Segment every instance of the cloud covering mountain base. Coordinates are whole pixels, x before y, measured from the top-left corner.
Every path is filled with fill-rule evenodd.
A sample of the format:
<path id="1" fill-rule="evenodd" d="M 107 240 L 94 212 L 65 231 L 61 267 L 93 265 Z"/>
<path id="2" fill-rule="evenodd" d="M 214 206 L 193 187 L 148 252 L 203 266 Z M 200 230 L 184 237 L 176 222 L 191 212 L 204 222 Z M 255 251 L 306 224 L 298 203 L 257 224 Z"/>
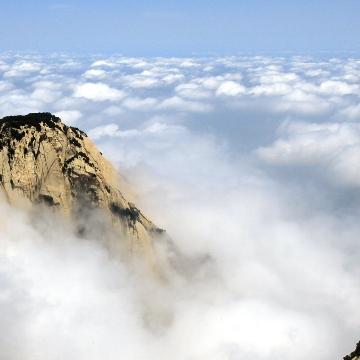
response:
<path id="1" fill-rule="evenodd" d="M 339 359 L 351 350 L 359 337 L 360 316 L 359 249 L 359 211 L 358 142 L 359 59 L 265 58 L 158 59 L 42 57 L 3 55 L 1 64 L 0 109 L 1 114 L 46 110 L 60 113 L 66 121 L 86 130 L 102 150 L 120 169 L 137 193 L 137 204 L 160 226 L 164 228 L 185 255 L 200 259 L 192 275 L 170 272 L 166 283 L 155 281 L 141 270 L 114 260 L 96 238 L 78 239 L 71 229 L 52 216 L 37 219 L 1 204 L 0 273 L 1 357 L 11 360 L 45 360 L 61 358 L 81 360 L 110 359 L 238 360 Z"/>

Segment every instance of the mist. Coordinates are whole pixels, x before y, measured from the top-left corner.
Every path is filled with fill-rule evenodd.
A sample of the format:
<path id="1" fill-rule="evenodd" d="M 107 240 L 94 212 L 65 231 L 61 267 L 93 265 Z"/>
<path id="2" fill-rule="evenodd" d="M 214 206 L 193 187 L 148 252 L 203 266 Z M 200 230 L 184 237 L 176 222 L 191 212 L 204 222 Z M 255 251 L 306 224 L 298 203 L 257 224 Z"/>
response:
<path id="1" fill-rule="evenodd" d="M 78 238 L 70 226 L 51 214 L 31 215 L 11 208 L 2 200 L 0 211 L 0 280 L 1 284 L 0 307 L 1 320 L 0 357 L 8 360 L 91 359 L 258 360 L 339 359 L 350 351 L 358 340 L 360 288 L 359 281 L 359 216 L 357 159 L 359 159 L 357 113 L 359 60 L 353 59 L 267 59 L 261 58 L 195 59 L 134 59 L 114 58 L 85 62 L 64 57 L 61 67 L 52 60 L 39 58 L 29 74 L 12 58 L 3 58 L 4 93 L 0 99 L 0 112 L 8 114 L 19 101 L 22 105 L 20 111 L 49 109 L 63 115 L 65 121 L 85 129 L 101 150 L 114 164 L 131 189 L 136 203 L 157 225 L 163 228 L 182 254 L 194 264 L 194 271 L 167 269 L 167 281 L 159 281 L 143 268 L 117 260 L 96 237 Z M 88 80 L 101 85 L 102 99 L 96 98 Z M 199 69 L 206 65 L 210 74 L 202 75 Z M 159 242 L 159 254 L 167 253 Z M 56 86 L 54 79 L 61 81 L 62 88 Z M 40 86 L 43 96 L 35 93 Z"/>

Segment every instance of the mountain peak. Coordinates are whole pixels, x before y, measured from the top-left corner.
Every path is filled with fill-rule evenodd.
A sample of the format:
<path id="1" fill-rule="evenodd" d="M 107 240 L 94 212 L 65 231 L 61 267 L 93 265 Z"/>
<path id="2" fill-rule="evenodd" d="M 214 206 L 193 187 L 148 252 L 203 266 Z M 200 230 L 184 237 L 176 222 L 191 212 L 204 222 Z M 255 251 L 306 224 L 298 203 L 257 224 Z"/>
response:
<path id="1" fill-rule="evenodd" d="M 112 166 L 103 156 L 84 132 L 76 128 L 65 125 L 61 119 L 50 113 L 32 113 L 27 115 L 7 116 L 0 120 L 0 187 L 9 203 L 16 206 L 32 208 L 36 205 L 41 204 L 67 215 L 79 223 L 79 233 L 86 232 L 86 218 L 91 210 L 100 211 L 102 217 L 112 224 L 112 228 L 118 233 L 119 240 L 126 243 L 131 251 L 152 253 L 152 240 L 155 235 L 163 231 L 146 218 L 136 206 L 128 201 L 120 187 L 118 174 Z"/>
<path id="2" fill-rule="evenodd" d="M 0 125 L 1 131 L 8 129 L 12 129 L 23 130 L 21 129 L 32 127 L 39 131 L 44 127 L 47 127 L 53 129 L 57 128 L 59 130 L 65 133 L 70 129 L 74 132 L 80 134 L 83 136 L 87 137 L 86 133 L 75 127 L 68 126 L 63 123 L 60 118 L 48 112 L 41 113 L 30 113 L 26 115 L 17 115 L 7 116 L 1 119 L 0 120 Z"/>

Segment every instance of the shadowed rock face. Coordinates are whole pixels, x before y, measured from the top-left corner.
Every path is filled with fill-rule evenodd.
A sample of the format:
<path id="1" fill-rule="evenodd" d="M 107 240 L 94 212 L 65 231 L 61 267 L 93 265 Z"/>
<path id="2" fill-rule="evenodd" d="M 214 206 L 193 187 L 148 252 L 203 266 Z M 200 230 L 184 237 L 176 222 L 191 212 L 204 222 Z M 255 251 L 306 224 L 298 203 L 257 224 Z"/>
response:
<path id="1" fill-rule="evenodd" d="M 23 116 L 9 116 L 0 120 L 0 186 L 10 204 L 21 207 L 30 208 L 40 203 L 79 220 L 79 224 L 86 224 L 86 219 L 92 210 L 100 212 L 104 218 L 111 222 L 113 228 L 118 234 L 119 242 L 125 242 L 131 252 L 152 254 L 152 243 L 154 235 L 163 232 L 150 221 L 131 203 L 124 196 L 120 190 L 117 174 L 109 162 L 105 159 L 85 133 L 76 128 L 67 126 L 57 117 L 49 113 L 34 113 Z M 86 231 L 86 225 L 79 225 L 79 233 Z"/>

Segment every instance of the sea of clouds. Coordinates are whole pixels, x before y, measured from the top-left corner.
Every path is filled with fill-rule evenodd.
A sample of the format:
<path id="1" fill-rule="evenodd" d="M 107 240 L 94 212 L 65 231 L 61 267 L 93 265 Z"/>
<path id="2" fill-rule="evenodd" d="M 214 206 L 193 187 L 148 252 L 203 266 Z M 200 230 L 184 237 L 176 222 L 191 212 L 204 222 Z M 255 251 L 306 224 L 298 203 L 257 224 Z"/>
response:
<path id="1" fill-rule="evenodd" d="M 100 359 L 159 360 L 335 360 L 350 352 L 360 337 L 360 124 L 360 58 L 285 57 L 133 58 L 119 56 L 72 56 L 61 54 L 47 56 L 5 53 L 0 55 L 0 116 L 46 111 L 57 114 L 68 124 L 84 129 L 108 158 L 112 160 L 135 192 L 137 205 L 166 231 L 185 255 L 208 259 L 192 277 L 173 276 L 168 283 L 162 285 L 114 260 L 95 238 L 78 240 L 69 229 L 53 220 L 36 221 L 28 215 L 15 211 L 2 202 L 0 224 L 0 357 L 9 360 L 96 360 Z"/>

